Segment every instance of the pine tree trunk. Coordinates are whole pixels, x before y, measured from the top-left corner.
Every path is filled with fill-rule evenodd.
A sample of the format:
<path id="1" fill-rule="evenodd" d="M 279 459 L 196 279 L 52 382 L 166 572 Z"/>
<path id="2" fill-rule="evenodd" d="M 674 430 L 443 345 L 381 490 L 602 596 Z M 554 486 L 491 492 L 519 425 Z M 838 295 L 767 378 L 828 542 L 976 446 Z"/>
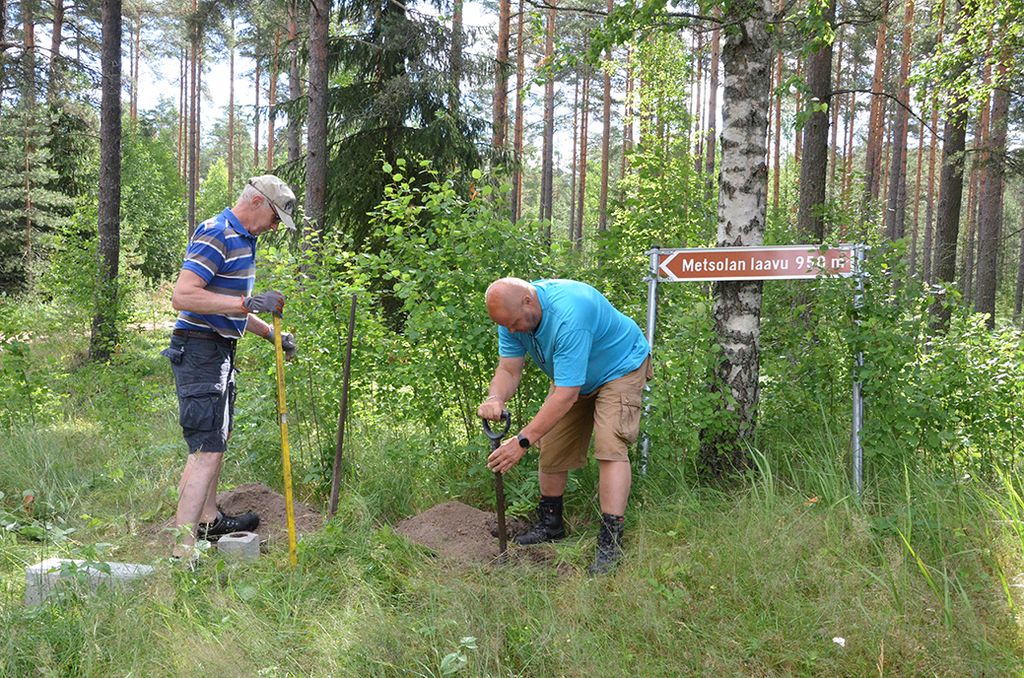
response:
<path id="1" fill-rule="evenodd" d="M 448 108 L 450 113 L 456 113 L 459 107 L 460 85 L 462 74 L 462 63 L 464 34 L 463 27 L 463 8 L 464 0 L 453 0 L 452 31 L 452 37 L 450 55 L 450 72 L 451 78 Z"/>
<path id="2" fill-rule="evenodd" d="M 49 65 L 49 74 L 48 97 L 51 101 L 56 101 L 62 90 L 62 70 L 60 62 L 60 51 L 62 43 L 62 34 L 65 12 L 64 0 L 53 0 L 53 17 L 51 35 L 51 41 Z"/>
<path id="3" fill-rule="evenodd" d="M 940 179 L 940 197 L 937 215 L 934 270 L 936 283 L 951 285 L 955 276 L 956 255 L 963 190 L 963 152 L 965 148 L 966 130 L 965 95 L 960 91 L 954 89 L 953 98 L 948 109 L 943 135 L 944 141 Z M 938 331 L 943 331 L 948 325 L 951 312 L 950 305 L 939 300 L 930 308 Z M 955 81 L 964 72 L 964 65 L 951 72 L 949 81 Z M 951 0 L 957 3 L 958 13 L 967 19 L 966 6 L 958 0 Z M 963 46 L 966 36 L 959 34 L 957 38 L 958 46 Z M 951 33 L 957 34 L 955 25 Z"/>
<path id="4" fill-rule="evenodd" d="M 970 181 L 968 195 L 967 224 L 967 247 L 963 273 L 961 277 L 961 289 L 965 306 L 973 306 L 975 298 L 975 275 L 978 205 L 978 199 L 985 181 L 987 158 L 987 140 L 989 127 L 990 97 L 986 97 L 979 114 L 973 146 L 975 151 L 971 164 Z M 989 83 L 991 76 L 991 68 L 987 61 L 983 71 L 983 87 Z M 986 53 L 991 53 L 991 35 Z"/>
<path id="5" fill-rule="evenodd" d="M 23 202 L 25 215 L 23 224 L 24 252 L 24 269 L 26 282 L 30 283 L 31 264 L 34 258 L 34 226 L 32 218 L 33 204 L 32 159 L 35 153 L 36 75 L 36 55 L 34 13 L 35 9 L 34 0 L 25 0 L 22 4 L 23 38 L 23 59 L 24 77 L 22 106 L 24 107 L 23 124 Z"/>
<path id="6" fill-rule="evenodd" d="M 6 84 L 8 79 L 6 50 L 0 48 L 0 109 L 2 109 L 5 101 Z M 8 10 L 7 5 L 7 0 L 0 0 L 0 43 L 7 41 L 7 14 Z"/>
<path id="7" fill-rule="evenodd" d="M 190 100 L 189 132 L 187 138 L 188 167 L 187 182 L 188 204 L 188 234 L 190 239 L 196 228 L 196 186 L 198 175 L 197 161 L 198 162 L 196 138 L 198 128 L 197 124 L 198 112 L 197 103 L 198 99 L 197 76 L 197 68 L 199 44 L 199 29 L 197 25 L 193 25 L 191 29 Z M 193 14 L 197 11 L 197 0 L 193 0 Z"/>
<path id="8" fill-rule="evenodd" d="M 193 195 L 198 196 L 201 177 L 201 111 L 204 53 L 204 48 L 201 41 L 202 37 L 201 29 L 199 29 L 200 40 L 196 58 L 197 69 L 196 82 L 196 90 L 194 106 L 194 121 L 195 131 L 193 139 L 195 158 L 195 170 L 193 174 Z"/>
<path id="9" fill-rule="evenodd" d="M 991 126 L 987 140 L 985 181 L 980 199 L 978 224 L 979 244 L 975 312 L 988 314 L 987 325 L 990 329 L 994 328 L 997 273 L 997 260 L 1002 231 L 1005 169 L 1004 159 L 1007 143 L 1007 121 L 1009 106 L 1009 92 L 1004 85 L 994 89 L 992 97 Z M 997 69 L 997 82 L 1005 84 L 1009 54 L 1005 54 Z"/>
<path id="10" fill-rule="evenodd" d="M 719 78 L 721 46 L 720 28 L 716 27 L 712 32 L 709 93 L 709 101 L 707 109 L 707 148 L 705 162 L 705 176 L 706 198 L 711 198 L 715 184 L 716 137 L 717 91 L 719 87 Z M 715 18 L 720 17 L 721 12 L 719 8 L 715 8 Z"/>
<path id="11" fill-rule="evenodd" d="M 817 243 L 824 242 L 824 220 L 823 211 L 826 198 L 826 179 L 828 151 L 829 116 L 827 110 L 814 110 L 807 119 L 803 129 L 803 134 L 806 147 L 806 156 L 800 166 L 799 193 L 799 206 L 797 220 L 797 232 Z M 830 108 L 832 99 L 832 47 L 830 42 L 825 41 L 808 56 L 807 83 L 811 98 Z M 824 11 L 822 18 L 830 27 L 835 21 L 835 0 L 830 0 Z"/>
<path id="12" fill-rule="evenodd" d="M 694 173 L 699 172 L 702 155 L 702 132 L 703 92 L 702 88 L 703 82 L 703 51 L 704 47 L 703 33 L 696 27 L 694 33 L 694 52 L 696 59 L 693 72 L 694 92 L 692 99 L 691 126 L 693 134 L 690 138 L 695 162 Z"/>
<path id="13" fill-rule="evenodd" d="M 309 7 L 309 80 L 308 103 L 305 214 L 314 240 L 322 235 L 325 230 L 327 170 L 328 163 L 327 150 L 328 104 L 327 97 L 328 75 L 328 41 L 331 6 L 330 0 L 311 0 Z"/>
<path id="14" fill-rule="evenodd" d="M 838 95 L 834 95 L 828 109 L 831 114 L 830 129 L 831 133 L 829 159 L 829 179 L 826 193 L 835 196 L 835 180 L 837 160 L 838 132 L 839 113 L 842 102 Z M 838 52 L 836 59 L 836 69 L 834 91 L 839 91 L 842 87 L 843 81 L 842 76 L 845 27 L 841 26 L 837 34 Z"/>
<path id="15" fill-rule="evenodd" d="M 179 53 L 179 95 L 178 118 L 177 161 L 178 178 L 184 178 L 185 174 L 184 145 L 184 135 L 187 117 L 187 105 L 185 94 L 187 87 L 187 77 L 186 52 L 183 47 Z"/>
<path id="16" fill-rule="evenodd" d="M 908 123 L 909 85 L 908 81 L 914 28 L 914 0 L 905 0 L 904 28 L 901 49 L 902 53 L 900 66 L 898 100 L 901 105 L 896 105 L 894 136 L 890 169 L 888 197 L 885 224 L 887 237 L 891 240 L 902 239 L 905 234 L 905 211 Z"/>
<path id="17" fill-rule="evenodd" d="M 229 61 L 229 93 L 228 116 L 227 163 L 227 179 L 229 196 L 234 197 L 235 142 L 235 107 L 234 103 L 235 85 L 235 60 L 236 44 L 235 21 L 235 11 L 232 5 L 230 10 Z"/>
<path id="18" fill-rule="evenodd" d="M 23 0 L 21 9 L 23 30 L 22 40 L 23 44 L 23 76 L 24 80 L 23 89 L 25 102 L 32 105 L 33 110 L 36 99 L 36 64 L 35 17 L 35 4 L 37 0 Z"/>
<path id="19" fill-rule="evenodd" d="M 767 29 L 771 0 L 738 0 L 728 5 L 723 23 L 734 26 L 726 35 L 723 56 L 725 82 L 723 102 L 723 122 L 717 246 L 755 246 L 763 244 L 767 185 L 766 147 L 765 141 L 770 101 L 769 89 L 771 50 Z M 759 396 L 759 356 L 762 285 L 761 281 L 731 281 L 714 283 L 713 315 L 717 340 L 723 352 L 712 388 L 719 397 L 720 407 L 735 416 L 731 430 L 718 427 L 701 431 L 700 459 L 704 470 L 718 477 L 736 469 L 749 467 L 748 444 L 754 429 Z"/>
<path id="20" fill-rule="evenodd" d="M 135 123 L 138 118 L 139 88 L 139 83 L 141 63 L 141 28 L 143 20 L 141 6 L 138 11 L 134 25 L 134 32 L 133 41 L 134 47 L 131 71 L 131 76 L 132 80 L 131 87 L 131 104 L 130 119 Z"/>
<path id="21" fill-rule="evenodd" d="M 276 139 L 275 126 L 277 95 L 277 88 L 279 69 L 280 40 L 281 32 L 276 30 L 275 35 L 270 69 L 268 73 L 268 114 L 267 143 L 267 157 L 266 168 L 267 172 L 271 172 L 275 163 L 275 143 Z"/>
<path id="22" fill-rule="evenodd" d="M 606 50 L 606 59 L 608 63 L 603 69 L 603 118 L 602 141 L 602 164 L 598 231 L 603 232 L 608 229 L 607 216 L 610 163 L 611 113 L 611 74 L 609 70 L 610 66 L 613 62 L 611 47 Z M 610 15 L 613 9 L 613 0 L 608 0 L 607 9 Z"/>
<path id="23" fill-rule="evenodd" d="M 547 242 L 550 243 L 550 221 L 552 213 L 553 175 L 554 96 L 554 71 L 547 73 L 546 78 L 544 100 L 544 129 L 542 157 L 542 176 L 539 217 L 540 220 L 549 222 L 546 226 Z M 545 42 L 545 54 L 544 61 L 546 65 L 551 64 L 554 57 L 553 52 L 553 38 L 556 20 L 556 1 L 552 0 L 548 14 Z"/>
<path id="24" fill-rule="evenodd" d="M 974 293 L 974 274 L 976 243 L 976 217 L 977 213 L 976 198 L 978 191 L 978 175 L 976 166 L 977 158 L 972 164 L 971 177 L 969 182 L 968 193 L 966 226 L 967 232 L 960 282 L 960 287 L 964 305 L 973 307 Z"/>
<path id="25" fill-rule="evenodd" d="M 121 140 L 121 0 L 103 0 L 102 16 L 100 158 L 98 202 L 98 278 L 97 295 L 90 342 L 90 358 L 95 361 L 108 360 L 117 341 L 118 291 L 118 275 L 120 246 Z"/>
<path id="26" fill-rule="evenodd" d="M 287 134 L 287 163 L 292 164 L 299 162 L 302 153 L 301 140 L 302 127 L 301 118 L 297 110 L 299 106 L 299 100 L 303 97 L 302 88 L 299 56 L 298 13 L 297 0 L 290 0 L 288 4 L 288 29 L 289 77 L 288 81 L 289 99 L 292 104 L 288 115 Z"/>
<path id="27" fill-rule="evenodd" d="M 879 203 L 883 205 L 887 203 L 888 191 L 888 172 L 890 165 L 890 160 L 894 138 L 895 126 L 886 127 L 887 133 L 885 142 L 883 144 L 883 152 L 881 158 L 881 165 L 882 173 L 880 179 L 880 189 L 882 192 L 879 197 Z"/>
<path id="28" fill-rule="evenodd" d="M 779 89 L 782 81 L 783 65 L 783 56 L 781 48 L 776 48 L 775 74 L 772 80 L 776 91 L 775 98 L 774 142 L 773 155 L 773 175 L 772 208 L 776 211 L 779 207 L 780 195 L 781 155 L 782 138 L 781 133 L 781 93 Z M 778 0 L 777 11 L 780 17 L 784 6 L 785 0 Z"/>
<path id="29" fill-rule="evenodd" d="M 1020 244 L 1017 273 L 1014 301 L 1014 311 L 1013 320 L 1014 324 L 1020 326 L 1022 315 L 1022 305 L 1024 305 L 1024 209 L 1021 213 L 1019 230 L 1020 232 Z M 1024 192 L 1022 192 L 1017 200 L 1019 204 L 1024 202 Z"/>
<path id="30" fill-rule="evenodd" d="M 849 203 L 852 187 L 854 144 L 854 137 L 857 93 L 853 92 L 850 97 L 847 110 L 846 123 L 846 130 L 847 136 L 844 145 L 844 165 L 843 186 L 842 191 L 844 202 Z"/>
<path id="31" fill-rule="evenodd" d="M 513 148 L 513 182 L 511 198 L 512 218 L 513 223 L 517 222 L 522 214 L 523 144 L 524 123 L 523 118 L 523 94 L 525 70 L 525 59 L 523 34 L 524 28 L 524 13 L 523 0 L 519 0 L 517 20 L 517 57 L 515 122 Z"/>
<path id="32" fill-rule="evenodd" d="M 922 168 L 923 164 L 924 130 L 923 125 L 918 124 L 918 146 L 916 162 L 916 177 L 912 215 L 911 219 L 912 225 L 912 232 L 910 252 L 910 267 L 909 274 L 911 278 L 917 277 L 917 269 L 919 233 L 919 208 L 921 197 Z"/>
<path id="33" fill-rule="evenodd" d="M 884 134 L 885 100 L 883 96 L 885 65 L 887 50 L 886 40 L 889 6 L 889 0 L 881 0 L 881 15 L 876 39 L 874 63 L 874 73 L 872 81 L 872 91 L 865 164 L 864 196 L 862 206 L 862 221 L 868 220 L 874 212 L 873 206 L 878 199 L 881 185 L 879 178 L 882 166 L 881 159 Z"/>
<path id="34" fill-rule="evenodd" d="M 804 127 L 795 127 L 794 134 L 794 164 L 800 167 L 801 163 L 803 147 Z M 801 92 L 798 88 L 795 95 L 795 111 L 797 116 L 801 116 L 802 108 Z M 796 77 L 800 79 L 803 75 L 803 60 L 798 56 L 796 62 Z"/>
<path id="35" fill-rule="evenodd" d="M 633 119 L 634 111 L 633 107 L 634 83 L 632 56 L 632 45 L 627 47 L 626 62 L 626 74 L 624 112 L 623 143 L 621 157 L 619 192 L 621 199 L 624 189 L 622 182 L 626 174 L 627 158 L 632 149 L 633 127 Z"/>
<path id="36" fill-rule="evenodd" d="M 508 122 L 507 105 L 510 28 L 511 0 L 499 0 L 499 15 L 495 65 L 495 85 L 492 100 L 492 146 L 496 152 L 500 154 L 505 150 L 506 142 L 506 131 Z"/>
<path id="37" fill-rule="evenodd" d="M 934 241 L 935 176 L 935 161 L 937 153 L 938 133 L 938 102 L 934 102 L 930 122 L 931 129 L 929 153 L 929 165 L 926 204 L 923 261 L 923 277 L 925 284 L 929 286 L 933 283 Z M 936 51 L 940 48 L 943 42 L 946 1 L 940 5 L 939 23 L 936 41 Z"/>
<path id="38" fill-rule="evenodd" d="M 578 139 L 580 111 L 580 83 L 581 77 L 579 72 L 577 72 L 574 85 L 573 126 L 573 142 L 569 207 L 568 241 L 575 244 L 576 234 L 576 187 L 578 163 Z"/>
<path id="39" fill-rule="evenodd" d="M 253 148 L 253 169 L 260 167 L 260 129 L 261 125 L 260 102 L 261 66 L 258 55 L 255 59 L 255 70 L 254 77 L 255 81 L 254 124 L 254 128 L 253 137 L 254 141 Z"/>
<path id="40" fill-rule="evenodd" d="M 581 100 L 582 105 L 580 131 L 580 141 L 579 182 L 577 199 L 578 203 L 578 211 L 576 221 L 576 236 L 573 243 L 574 249 L 582 249 L 585 213 L 586 186 L 587 174 L 589 105 L 591 76 L 588 64 L 584 64 L 582 73 L 583 81 Z"/>

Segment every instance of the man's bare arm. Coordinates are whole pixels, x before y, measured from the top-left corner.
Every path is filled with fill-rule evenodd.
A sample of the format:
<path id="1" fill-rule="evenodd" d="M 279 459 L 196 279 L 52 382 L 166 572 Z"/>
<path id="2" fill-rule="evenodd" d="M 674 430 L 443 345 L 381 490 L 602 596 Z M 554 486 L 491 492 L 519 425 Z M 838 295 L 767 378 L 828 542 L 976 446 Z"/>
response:
<path id="1" fill-rule="evenodd" d="M 478 416 L 487 420 L 498 421 L 501 417 L 501 412 L 505 409 L 505 405 L 515 392 L 520 382 L 526 357 L 510 358 L 501 357 L 491 381 L 487 398 L 478 409 Z"/>
<path id="2" fill-rule="evenodd" d="M 175 310 L 204 314 L 218 314 L 238 316 L 246 312 L 242 305 L 243 297 L 218 294 L 206 289 L 206 282 L 197 274 L 188 270 L 181 270 L 172 295 L 172 305 Z"/>
<path id="3" fill-rule="evenodd" d="M 548 396 L 535 416 L 529 423 L 520 430 L 519 434 L 523 436 L 532 442 L 536 442 L 553 428 L 558 421 L 569 411 L 578 398 L 580 391 L 580 387 L 560 387 L 556 386 Z"/>

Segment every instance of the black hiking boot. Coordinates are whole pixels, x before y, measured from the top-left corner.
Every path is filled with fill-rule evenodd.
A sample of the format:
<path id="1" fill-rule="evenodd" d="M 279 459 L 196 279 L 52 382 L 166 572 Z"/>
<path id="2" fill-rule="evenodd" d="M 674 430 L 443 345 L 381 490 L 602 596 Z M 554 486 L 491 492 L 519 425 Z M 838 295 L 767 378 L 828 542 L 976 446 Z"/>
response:
<path id="1" fill-rule="evenodd" d="M 197 527 L 197 538 L 215 542 L 222 536 L 236 532 L 253 531 L 259 524 L 259 516 L 251 510 L 236 516 L 228 515 L 218 508 L 218 515 L 212 523 L 199 523 Z"/>
<path id="2" fill-rule="evenodd" d="M 539 504 L 537 522 L 525 532 L 513 538 L 513 542 L 519 545 L 530 545 L 558 540 L 564 538 L 566 534 L 562 513 L 563 509 L 563 502 L 562 497 L 546 497 L 542 496 Z"/>
<path id="3" fill-rule="evenodd" d="M 603 513 L 595 559 L 588 569 L 589 574 L 594 575 L 604 574 L 615 568 L 622 557 L 622 539 L 624 527 L 624 517 Z"/>

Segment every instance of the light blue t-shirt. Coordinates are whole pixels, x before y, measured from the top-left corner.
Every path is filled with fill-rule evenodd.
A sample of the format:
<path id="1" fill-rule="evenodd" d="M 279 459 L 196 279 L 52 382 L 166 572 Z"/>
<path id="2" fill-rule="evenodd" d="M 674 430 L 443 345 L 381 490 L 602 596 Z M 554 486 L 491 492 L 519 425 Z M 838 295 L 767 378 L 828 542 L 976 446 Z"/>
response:
<path id="1" fill-rule="evenodd" d="M 532 283 L 537 292 L 542 312 L 540 324 L 534 332 L 512 332 L 502 326 L 498 326 L 499 356 L 509 358 L 522 357 L 528 354 L 556 386 L 567 387 L 579 386 L 583 395 L 590 394 L 603 385 L 640 367 L 650 351 L 648 342 L 636 323 L 613 307 L 603 295 L 587 284 L 569 280 L 539 280 Z"/>

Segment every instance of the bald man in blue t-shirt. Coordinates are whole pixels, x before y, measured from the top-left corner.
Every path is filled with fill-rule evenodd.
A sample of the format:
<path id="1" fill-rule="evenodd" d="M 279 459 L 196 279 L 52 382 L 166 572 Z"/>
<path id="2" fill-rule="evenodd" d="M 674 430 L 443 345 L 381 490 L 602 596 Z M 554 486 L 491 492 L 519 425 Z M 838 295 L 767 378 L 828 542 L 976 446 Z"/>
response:
<path id="1" fill-rule="evenodd" d="M 650 347 L 636 323 L 615 309 L 607 299 L 591 286 L 571 280 L 539 280 L 532 283 L 516 278 L 503 278 L 489 285 L 485 299 L 490 318 L 499 325 L 499 363 L 490 385 L 488 397 L 478 408 L 480 418 L 497 421 L 518 386 L 527 353 L 553 382 L 544 404 L 530 422 L 489 456 L 488 468 L 504 474 L 519 461 L 531 445 L 540 446 L 539 477 L 541 496 L 536 524 L 513 540 L 523 545 L 558 540 L 566 535 L 561 509 L 569 471 L 584 466 L 592 434 L 600 471 L 599 496 L 603 516 L 596 557 L 590 568 L 592 575 L 609 571 L 620 561 L 625 511 L 632 483 L 628 448 L 638 437 L 642 391 L 650 373 Z"/>

